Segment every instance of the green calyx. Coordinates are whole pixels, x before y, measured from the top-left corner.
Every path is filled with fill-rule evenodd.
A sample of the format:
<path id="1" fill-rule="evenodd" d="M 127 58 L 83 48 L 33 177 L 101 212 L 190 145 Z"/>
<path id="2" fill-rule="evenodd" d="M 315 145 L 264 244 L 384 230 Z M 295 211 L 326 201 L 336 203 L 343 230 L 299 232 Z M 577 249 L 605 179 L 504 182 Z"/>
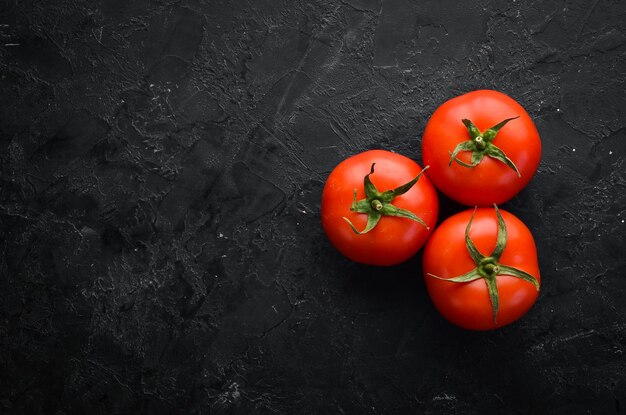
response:
<path id="1" fill-rule="evenodd" d="M 519 269 L 499 263 L 500 258 L 506 246 L 507 240 L 507 232 L 506 225 L 499 211 L 498 207 L 494 204 L 497 220 L 498 229 L 496 246 L 493 251 L 489 256 L 482 255 L 478 250 L 469 235 L 469 233 L 476 209 L 474 211 L 465 231 L 466 248 L 477 267 L 462 275 L 451 278 L 442 278 L 429 273 L 429 276 L 445 281 L 456 283 L 464 283 L 474 281 L 482 278 L 486 283 L 492 306 L 494 324 L 497 324 L 497 315 L 499 307 L 499 298 L 496 280 L 497 275 L 507 275 L 522 279 L 532 284 L 539 292 L 539 282 L 535 277 Z"/>
<path id="2" fill-rule="evenodd" d="M 412 212 L 396 207 L 391 203 L 396 197 L 409 191 L 417 182 L 424 172 L 430 166 L 427 166 L 411 181 L 392 190 L 388 190 L 380 193 L 371 181 L 369 176 L 374 173 L 374 169 L 375 163 L 373 163 L 369 174 L 364 177 L 364 187 L 366 198 L 357 201 L 356 197 L 357 193 L 356 188 L 354 191 L 354 198 L 350 210 L 354 212 L 367 214 L 368 218 L 366 226 L 362 231 L 358 231 L 348 218 L 343 217 L 356 234 L 364 234 L 372 230 L 378 223 L 382 216 L 393 216 L 406 218 L 417 222 L 429 229 L 425 222 Z"/>
<path id="3" fill-rule="evenodd" d="M 502 162 L 515 171 L 520 178 L 521 175 L 515 164 L 507 156 L 503 151 L 492 143 L 500 129 L 509 122 L 519 117 L 517 117 L 509 118 L 504 120 L 490 128 L 482 132 L 471 121 L 467 119 L 462 120 L 466 127 L 470 136 L 470 140 L 459 143 L 453 152 L 449 152 L 450 156 L 449 167 L 454 161 L 463 166 L 472 168 L 478 165 L 483 159 L 486 156 L 493 158 Z M 456 157 L 458 153 L 464 151 L 468 151 L 472 152 L 471 163 L 465 163 Z"/>

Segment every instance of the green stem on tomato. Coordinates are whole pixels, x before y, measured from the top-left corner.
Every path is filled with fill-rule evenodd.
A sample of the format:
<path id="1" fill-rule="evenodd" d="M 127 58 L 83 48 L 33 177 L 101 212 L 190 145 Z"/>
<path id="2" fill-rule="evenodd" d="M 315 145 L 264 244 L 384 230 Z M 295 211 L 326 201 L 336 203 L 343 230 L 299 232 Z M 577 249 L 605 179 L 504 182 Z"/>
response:
<path id="1" fill-rule="evenodd" d="M 473 122 L 467 119 L 462 120 L 468 131 L 470 139 L 459 143 L 453 151 L 449 152 L 450 156 L 449 167 L 453 161 L 464 167 L 472 168 L 478 165 L 485 156 L 498 160 L 505 164 L 516 172 L 519 178 L 521 175 L 519 170 L 512 160 L 499 148 L 492 143 L 500 129 L 510 122 L 518 117 L 508 118 L 482 132 L 475 126 Z M 467 163 L 457 158 L 458 153 L 467 151 L 472 152 L 471 163 Z"/>
<path id="2" fill-rule="evenodd" d="M 382 216 L 393 216 L 406 218 L 419 223 L 428 229 L 429 228 L 424 221 L 412 212 L 393 205 L 392 202 L 396 197 L 409 191 L 418 181 L 424 172 L 430 167 L 428 165 L 412 180 L 392 190 L 388 190 L 380 193 L 371 181 L 369 176 L 374 173 L 375 163 L 372 163 L 370 173 L 364 177 L 364 189 L 366 197 L 357 201 L 356 197 L 357 193 L 356 188 L 354 191 L 353 202 L 350 208 L 351 211 L 368 215 L 366 227 L 361 231 L 357 230 L 350 220 L 345 217 L 343 218 L 356 234 L 364 234 L 375 228 Z"/>

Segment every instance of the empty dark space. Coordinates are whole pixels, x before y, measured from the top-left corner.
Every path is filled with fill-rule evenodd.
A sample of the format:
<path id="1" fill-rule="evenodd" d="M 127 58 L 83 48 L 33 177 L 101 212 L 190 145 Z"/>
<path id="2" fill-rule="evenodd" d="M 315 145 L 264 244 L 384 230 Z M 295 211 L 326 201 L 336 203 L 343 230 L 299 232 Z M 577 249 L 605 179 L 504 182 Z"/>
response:
<path id="1" fill-rule="evenodd" d="M 407 0 L 274 1 L 126 0 L 0 0 L 0 412 L 10 414 L 579 414 L 616 414 L 626 410 L 626 3 L 618 0 L 411 1 Z M 361 265 L 345 259 L 329 244 L 320 224 L 320 197 L 326 177 L 342 159 L 377 147 L 401 153 L 421 163 L 420 139 L 430 114 L 447 99 L 477 89 L 496 89 L 513 97 L 530 113 L 541 135 L 543 150 L 540 168 L 529 186 L 502 207 L 520 217 L 534 233 L 543 281 L 538 301 L 526 316 L 511 326 L 488 332 L 465 331 L 448 323 L 430 303 L 421 271 L 421 254 L 398 266 L 384 268 Z M 440 220 L 466 208 L 442 197 Z"/>

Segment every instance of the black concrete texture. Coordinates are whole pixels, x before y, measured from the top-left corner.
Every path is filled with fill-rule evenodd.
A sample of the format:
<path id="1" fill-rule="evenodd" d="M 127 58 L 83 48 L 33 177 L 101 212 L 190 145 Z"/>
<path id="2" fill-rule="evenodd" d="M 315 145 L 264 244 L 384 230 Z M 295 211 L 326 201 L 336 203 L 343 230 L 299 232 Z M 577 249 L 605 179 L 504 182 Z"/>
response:
<path id="1" fill-rule="evenodd" d="M 557 414 L 610 414 L 626 412 L 626 2 L 617 0 L 412 1 L 408 0 L 276 1 L 122 0 L 0 1 L 0 224 L 2 248 L 0 288 L 0 412 L 19 414 Z M 543 156 L 539 171 L 527 188 L 503 207 L 521 218 L 535 234 L 544 284 L 537 303 L 525 317 L 511 326 L 491 332 L 468 332 L 446 322 L 431 305 L 422 279 L 420 254 L 402 265 L 384 269 L 352 263 L 333 250 L 322 231 L 319 215 L 321 193 L 326 176 L 342 159 L 367 149 L 385 148 L 421 161 L 420 138 L 430 114 L 447 99 L 480 88 L 501 90 L 521 102 L 535 121 L 542 138 Z M 440 220 L 464 208 L 443 198 Z"/>

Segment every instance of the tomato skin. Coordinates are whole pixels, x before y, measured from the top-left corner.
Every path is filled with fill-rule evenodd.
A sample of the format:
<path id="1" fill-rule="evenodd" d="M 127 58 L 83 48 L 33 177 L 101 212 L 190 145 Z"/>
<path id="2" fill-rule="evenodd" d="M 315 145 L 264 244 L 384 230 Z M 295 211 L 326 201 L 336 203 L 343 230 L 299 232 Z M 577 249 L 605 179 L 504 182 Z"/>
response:
<path id="1" fill-rule="evenodd" d="M 428 292 L 434 305 L 447 320 L 463 328 L 475 330 L 488 330 L 508 325 L 526 314 L 538 297 L 538 291 L 532 284 L 515 277 L 502 275 L 496 277 L 499 296 L 499 310 L 497 316 L 497 324 L 494 324 L 490 299 L 485 281 L 481 279 L 464 283 L 457 283 L 441 280 L 428 276 L 429 273 L 442 278 L 450 278 L 464 274 L 476 267 L 467 250 L 465 242 L 465 230 L 473 212 L 473 208 L 452 216 L 438 226 L 425 247 L 423 257 L 423 273 Z M 533 276 L 540 282 L 540 276 L 536 248 L 532 234 L 523 222 L 510 213 L 500 210 L 507 228 L 508 238 L 506 246 L 499 262 L 527 272 Z M 497 219 L 493 208 L 478 208 L 476 212 L 469 233 L 477 248 L 484 255 L 489 255 L 496 245 L 497 231 Z"/>
<path id="2" fill-rule="evenodd" d="M 404 156 L 384 150 L 370 150 L 351 157 L 343 161 L 332 171 L 327 180 L 322 194 L 321 217 L 323 227 L 330 241 L 338 251 L 351 260 L 365 264 L 385 266 L 397 264 L 409 259 L 422 247 L 433 230 L 437 220 L 439 204 L 436 191 L 425 175 L 406 193 L 396 197 L 392 203 L 396 206 L 413 212 L 425 222 L 430 229 L 426 228 L 421 224 L 406 218 L 383 216 L 377 226 L 366 234 L 355 234 L 343 218 L 346 217 L 360 230 L 366 227 L 367 215 L 350 211 L 355 188 L 357 192 L 357 201 L 365 197 L 363 181 L 365 175 L 369 173 L 372 163 L 376 163 L 375 172 L 369 177 L 380 192 L 393 189 L 414 179 L 423 169 L 415 162 Z"/>
<path id="3" fill-rule="evenodd" d="M 489 206 L 495 203 L 500 204 L 509 200 L 525 187 L 534 175 L 539 165 L 541 154 L 541 143 L 538 131 L 527 112 L 514 100 L 501 92 L 489 90 L 478 90 L 451 99 L 439 107 L 433 114 L 427 124 L 422 141 L 422 154 L 424 164 L 431 166 L 427 174 L 435 186 L 444 194 L 462 204 L 470 206 Z M 454 162 L 449 166 L 450 154 L 458 144 L 469 139 L 469 134 L 461 119 L 470 119 L 482 132 L 507 118 L 520 117 L 511 121 L 498 132 L 493 144 L 501 149 L 516 165 L 521 175 L 519 178 L 515 171 L 500 161 L 486 156 L 477 166 L 471 168 L 465 167 Z M 471 152 L 460 152 L 457 157 L 467 163 L 471 162 Z"/>

